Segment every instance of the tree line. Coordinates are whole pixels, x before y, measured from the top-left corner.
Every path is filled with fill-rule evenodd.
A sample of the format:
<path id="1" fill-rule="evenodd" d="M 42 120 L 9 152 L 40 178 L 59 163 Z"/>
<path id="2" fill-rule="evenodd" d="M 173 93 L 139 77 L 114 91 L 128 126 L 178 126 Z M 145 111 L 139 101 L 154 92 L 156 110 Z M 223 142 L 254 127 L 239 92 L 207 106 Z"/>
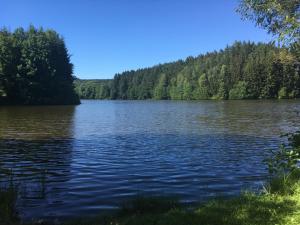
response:
<path id="1" fill-rule="evenodd" d="M 42 28 L 36 28 L 31 26 L 26 30 L 19 28 L 12 32 L 5 28 L 0 30 L 0 104 L 78 104 L 79 100 L 78 96 L 74 90 L 73 79 L 73 66 L 70 61 L 70 56 L 63 39 L 59 34 L 52 30 L 45 30 Z"/>
<path id="2" fill-rule="evenodd" d="M 289 49 L 283 47 L 279 48 L 272 43 L 267 44 L 261 43 L 256 44 L 251 42 L 236 42 L 231 46 L 227 46 L 225 49 L 204 54 L 197 57 L 189 57 L 185 60 L 181 60 L 171 63 L 161 64 L 150 68 L 140 69 L 133 71 L 128 71 L 115 75 L 113 80 L 105 83 L 105 92 L 101 91 L 102 95 L 96 94 L 97 90 L 96 86 L 99 85 L 99 90 L 103 90 L 103 83 L 85 82 L 84 87 L 86 91 L 90 85 L 89 95 L 101 99 L 163 99 L 186 100 L 215 99 L 258 99 L 281 98 L 300 98 L 300 88 L 299 61 L 293 51 L 299 51 L 299 48 Z M 78 93 L 82 97 L 83 88 L 77 88 Z"/>

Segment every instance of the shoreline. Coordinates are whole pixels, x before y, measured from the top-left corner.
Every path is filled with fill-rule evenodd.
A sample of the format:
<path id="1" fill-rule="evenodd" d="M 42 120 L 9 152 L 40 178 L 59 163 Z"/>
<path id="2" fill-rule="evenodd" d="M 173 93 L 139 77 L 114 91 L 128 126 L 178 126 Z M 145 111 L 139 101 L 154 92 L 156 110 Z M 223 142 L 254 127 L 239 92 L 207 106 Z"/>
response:
<path id="1" fill-rule="evenodd" d="M 129 201 L 123 203 L 117 211 L 109 213 L 92 216 L 80 216 L 71 218 L 64 220 L 57 219 L 51 220 L 36 219 L 31 222 L 27 221 L 22 221 L 17 216 L 10 218 L 4 222 L 0 220 L 0 224 L 15 225 L 25 224 L 26 225 L 36 225 L 40 224 L 47 225 L 81 225 L 85 224 L 90 225 L 96 224 L 103 225 L 126 225 L 133 224 L 153 225 L 157 224 L 166 225 L 183 225 L 187 224 L 192 225 L 200 224 L 215 225 L 270 225 L 276 224 L 297 225 L 300 223 L 300 169 L 297 169 L 286 181 L 282 177 L 271 180 L 265 187 L 264 191 L 260 193 L 248 192 L 242 193 L 238 196 L 226 199 L 222 198 L 216 198 L 203 203 L 198 203 L 192 207 L 180 203 L 177 199 L 166 197 L 136 197 Z"/>

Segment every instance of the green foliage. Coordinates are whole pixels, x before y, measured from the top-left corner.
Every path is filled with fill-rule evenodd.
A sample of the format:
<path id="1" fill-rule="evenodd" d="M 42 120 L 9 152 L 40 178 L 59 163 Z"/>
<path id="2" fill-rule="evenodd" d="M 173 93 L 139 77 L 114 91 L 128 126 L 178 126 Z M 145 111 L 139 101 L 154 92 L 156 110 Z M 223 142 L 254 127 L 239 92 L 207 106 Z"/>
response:
<path id="1" fill-rule="evenodd" d="M 111 80 L 80 80 L 78 79 L 74 81 L 75 89 L 76 93 L 78 94 L 79 98 L 84 99 L 110 99 L 110 92 L 111 84 Z"/>
<path id="2" fill-rule="evenodd" d="M 290 47 L 292 55 L 294 55 L 296 58 L 298 62 L 296 66 L 297 66 L 299 70 L 300 68 L 300 62 L 299 64 L 300 60 L 300 40 L 299 40 L 296 42 L 292 43 L 292 45 Z"/>
<path id="3" fill-rule="evenodd" d="M 269 158 L 265 160 L 267 162 L 270 175 L 273 177 L 282 177 L 289 176 L 298 168 L 300 160 L 300 132 L 296 132 L 296 133 L 286 135 L 288 138 L 289 143 L 287 144 L 282 144 L 279 149 L 278 151 L 271 151 L 271 154 Z"/>
<path id="4" fill-rule="evenodd" d="M 288 97 L 287 88 L 286 87 L 283 87 L 279 90 L 278 94 L 278 98 L 281 99 L 287 99 Z"/>
<path id="5" fill-rule="evenodd" d="M 162 64 L 149 68 L 132 71 L 127 71 L 121 74 L 116 74 L 113 80 L 75 80 L 76 91 L 81 98 L 92 99 L 162 99 L 185 100 L 216 99 L 254 99 L 283 98 L 282 91 L 279 90 L 284 87 L 287 93 L 284 98 L 296 98 L 300 97 L 300 78 L 297 58 L 294 54 L 297 48 L 289 50 L 285 48 L 278 48 L 271 44 L 256 44 L 249 42 L 237 42 L 232 46 L 228 47 L 218 52 L 209 53 L 195 57 L 189 57 L 184 61 L 181 60 L 173 63 Z"/>
<path id="6" fill-rule="evenodd" d="M 209 85 L 208 79 L 205 73 L 203 74 L 199 77 L 198 83 L 199 87 L 199 89 L 198 87 L 196 98 L 199 99 L 209 99 L 211 97 L 208 89 Z"/>
<path id="7" fill-rule="evenodd" d="M 165 99 L 186 100 L 209 99 L 238 99 L 277 98 L 281 87 L 286 87 L 288 92 L 288 98 L 295 98 L 300 97 L 300 82 L 299 73 L 296 66 L 297 60 L 290 51 L 284 48 L 278 48 L 271 44 L 256 44 L 248 42 L 236 42 L 234 45 L 218 52 L 207 53 L 194 58 L 190 57 L 183 61 L 179 61 L 155 66 L 151 68 L 142 69 L 135 71 L 127 71 L 114 77 L 111 87 L 111 99 Z"/>
<path id="8" fill-rule="evenodd" d="M 229 76 L 228 70 L 226 65 L 222 65 L 220 73 L 220 81 L 218 93 L 218 98 L 221 99 L 228 99 L 229 96 L 228 85 L 229 82 L 228 79 L 230 75 Z"/>
<path id="9" fill-rule="evenodd" d="M 279 151 L 273 152 L 272 151 L 273 155 L 267 160 L 268 164 L 269 172 L 272 175 L 278 176 L 282 176 L 286 174 L 290 174 L 291 172 L 297 168 L 297 164 L 300 158 L 300 154 L 299 149 L 289 148 L 282 144 L 280 147 Z"/>
<path id="10" fill-rule="evenodd" d="M 249 98 L 248 96 L 247 87 L 247 83 L 244 81 L 240 81 L 233 87 L 234 88 L 230 90 L 229 95 L 229 99 L 245 99 Z"/>
<path id="11" fill-rule="evenodd" d="M 299 183 L 300 179 L 300 171 L 299 169 L 295 169 L 287 175 L 278 176 L 276 177 L 272 177 L 272 178 L 269 183 L 266 184 L 264 188 L 265 194 L 285 195 L 292 195 L 298 192 L 299 186 L 295 185 L 295 183 Z"/>
<path id="12" fill-rule="evenodd" d="M 158 84 L 155 86 L 154 91 L 154 99 L 161 99 L 166 100 L 164 99 L 169 99 L 168 84 L 168 80 L 166 76 L 166 74 L 161 74 L 161 75 L 159 79 Z"/>
<path id="13" fill-rule="evenodd" d="M 255 21 L 257 25 L 267 29 L 268 32 L 278 36 L 280 41 L 284 41 L 286 43 L 292 43 L 300 39 L 300 24 L 299 20 L 300 16 L 300 4 L 299 0 L 241 0 L 240 6 L 238 10 L 242 15 L 245 19 L 249 19 Z"/>
<path id="14" fill-rule="evenodd" d="M 21 28 L 16 29 L 13 33 L 4 28 L 0 32 L 0 84 L 1 94 L 0 98 L 5 98 L 5 102 L 9 104 L 76 104 L 80 102 L 74 91 L 73 82 L 73 66 L 70 62 L 70 58 L 63 39 L 55 31 L 51 30 L 36 29 L 31 25 L 27 31 Z"/>
<path id="15" fill-rule="evenodd" d="M 300 157 L 300 131 L 295 133 L 287 134 L 288 140 L 288 144 L 282 144 L 278 151 L 271 151 L 271 154 L 269 158 L 264 161 L 267 162 L 270 177 L 270 181 L 265 187 L 266 193 L 271 194 L 293 194 L 297 191 L 299 187 L 295 188 L 294 184 L 300 181 L 300 171 L 299 167 Z"/>
<path id="16" fill-rule="evenodd" d="M 299 149 L 300 147 L 300 131 L 294 133 L 290 133 L 286 135 L 288 138 L 289 144 L 292 148 L 297 149 Z"/>

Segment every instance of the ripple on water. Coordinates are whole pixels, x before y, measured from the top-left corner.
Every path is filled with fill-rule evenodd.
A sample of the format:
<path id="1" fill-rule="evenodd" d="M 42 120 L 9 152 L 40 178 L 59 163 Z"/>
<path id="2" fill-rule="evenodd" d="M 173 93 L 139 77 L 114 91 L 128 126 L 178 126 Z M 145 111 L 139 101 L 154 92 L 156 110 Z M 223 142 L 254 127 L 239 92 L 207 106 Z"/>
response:
<path id="1" fill-rule="evenodd" d="M 299 101 L 262 102 L 258 101 L 240 102 L 160 102 L 84 101 L 82 105 L 76 107 L 32 107 L 0 108 L 0 161 L 2 167 L 13 169 L 15 181 L 21 184 L 21 197 L 19 204 L 23 217 L 28 219 L 37 216 L 46 218 L 67 217 L 81 214 L 95 214 L 102 211 L 114 209 L 123 201 L 138 195 L 162 195 L 177 196 L 185 202 L 202 201 L 214 196 L 232 196 L 247 188 L 258 189 L 266 177 L 266 169 L 262 161 L 268 154 L 268 149 L 276 149 L 280 141 L 279 134 L 298 128 L 300 122 L 294 112 L 300 109 Z"/>

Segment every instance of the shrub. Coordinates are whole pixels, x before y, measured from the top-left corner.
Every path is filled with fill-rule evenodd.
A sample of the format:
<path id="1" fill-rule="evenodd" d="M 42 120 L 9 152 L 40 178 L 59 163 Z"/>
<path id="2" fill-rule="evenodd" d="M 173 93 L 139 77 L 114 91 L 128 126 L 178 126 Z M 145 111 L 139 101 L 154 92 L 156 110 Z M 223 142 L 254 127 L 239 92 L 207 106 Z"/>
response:
<path id="1" fill-rule="evenodd" d="M 299 165 L 300 157 L 300 132 L 297 132 L 293 134 L 289 134 L 283 135 L 288 137 L 288 144 L 281 144 L 281 145 L 278 151 L 271 151 L 271 156 L 264 161 L 267 162 L 270 177 L 270 181 L 266 188 L 267 192 L 276 193 L 280 193 L 285 194 L 289 192 L 292 192 L 291 187 L 295 181 L 300 179 Z"/>
<path id="2" fill-rule="evenodd" d="M 278 95 L 279 100 L 280 99 L 284 99 L 288 98 L 287 88 L 285 87 L 283 87 L 279 90 Z"/>
<path id="3" fill-rule="evenodd" d="M 247 83 L 244 81 L 239 81 L 234 87 L 234 88 L 230 90 L 229 95 L 229 99 L 245 99 L 249 98 L 247 91 Z"/>

